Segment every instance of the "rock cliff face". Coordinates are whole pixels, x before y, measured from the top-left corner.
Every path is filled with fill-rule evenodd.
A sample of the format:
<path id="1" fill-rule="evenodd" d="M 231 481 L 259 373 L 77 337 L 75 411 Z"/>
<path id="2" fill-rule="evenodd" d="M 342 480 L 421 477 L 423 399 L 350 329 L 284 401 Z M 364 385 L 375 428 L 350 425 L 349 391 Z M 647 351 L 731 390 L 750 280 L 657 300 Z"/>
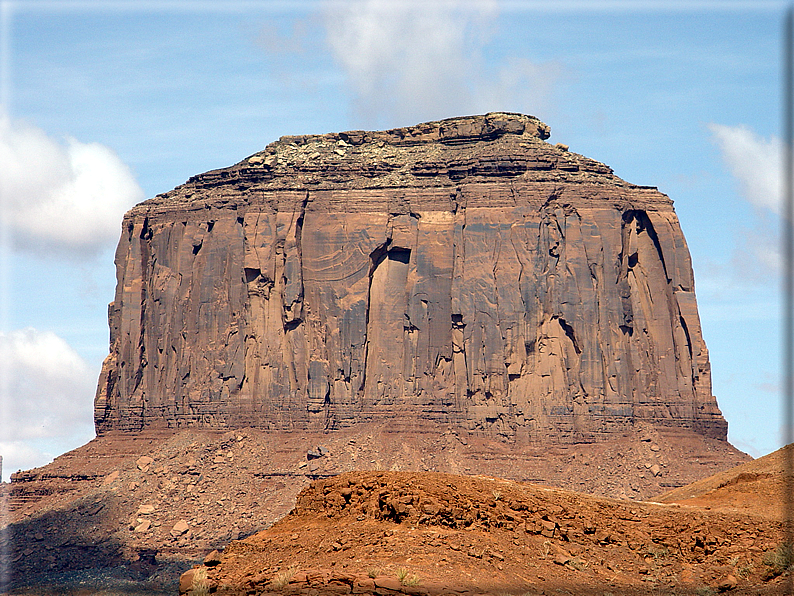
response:
<path id="1" fill-rule="evenodd" d="M 236 165 L 197 176 L 172 191 L 138 205 L 126 215 L 116 258 L 118 286 L 109 313 L 111 340 L 94 404 L 97 432 L 188 427 L 330 430 L 368 422 L 389 422 L 394 429 L 425 431 L 450 426 L 479 435 L 530 441 L 576 442 L 597 440 L 626 432 L 639 422 L 692 429 L 709 437 L 725 439 L 727 426 L 712 396 L 708 355 L 700 330 L 689 253 L 670 199 L 655 189 L 628 184 L 604 165 L 547 142 L 549 127 L 531 116 L 495 112 L 380 132 L 361 131 L 283 138 Z"/>

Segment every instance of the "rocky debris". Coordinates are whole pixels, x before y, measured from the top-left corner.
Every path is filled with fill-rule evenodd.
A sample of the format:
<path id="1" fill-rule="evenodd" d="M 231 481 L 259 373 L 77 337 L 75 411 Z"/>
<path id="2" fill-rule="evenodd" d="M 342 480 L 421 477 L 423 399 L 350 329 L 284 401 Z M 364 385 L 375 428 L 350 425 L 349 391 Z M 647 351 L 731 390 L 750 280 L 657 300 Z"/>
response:
<path id="1" fill-rule="evenodd" d="M 306 456 L 308 460 L 318 459 L 325 456 L 329 453 L 328 449 L 322 446 L 318 446 L 316 449 L 312 449 L 307 452 Z"/>
<path id="2" fill-rule="evenodd" d="M 116 481 L 119 477 L 119 472 L 120 471 L 116 470 L 106 476 L 103 480 L 103 485 L 109 485 Z"/>
<path id="3" fill-rule="evenodd" d="M 203 565 L 209 567 L 215 566 L 221 562 L 221 554 L 218 550 L 214 550 L 205 557 L 203 561 Z"/>
<path id="4" fill-rule="evenodd" d="M 468 477 L 431 473 L 353 472 L 314 482 L 300 493 L 293 511 L 270 528 L 226 547 L 217 564 L 202 567 L 208 586 L 219 594 L 299 594 L 312 589 L 317 594 L 547 594 L 557 592 L 583 594 L 700 594 L 724 592 L 743 594 L 773 594 L 780 590 L 782 579 L 764 578 L 768 555 L 777 551 L 784 536 L 780 521 L 742 513 L 715 512 L 703 508 L 605 499 L 567 491 L 485 477 Z"/>
<path id="5" fill-rule="evenodd" d="M 190 569 L 181 575 L 179 581 L 179 594 L 185 594 L 191 592 L 193 587 L 194 582 L 194 578 L 197 573 L 197 569 Z"/>
<path id="6" fill-rule="evenodd" d="M 187 521 L 183 520 L 179 520 L 172 528 L 169 533 L 174 537 L 177 537 L 187 533 L 190 527 Z"/>
<path id="7" fill-rule="evenodd" d="M 150 466 L 154 461 L 152 457 L 146 456 L 141 456 L 136 462 L 137 468 L 143 472 L 147 472 Z"/>
<path id="8" fill-rule="evenodd" d="M 389 432 L 388 428 L 363 425 L 326 434 L 267 432 L 255 429 L 215 432 L 190 428 L 174 433 L 108 434 L 60 457 L 48 466 L 14 475 L 11 485 L 4 485 L 10 506 L 3 530 L 16 586 L 41 585 L 43 573 L 54 586 L 69 586 L 74 573 L 90 574 L 94 585 L 106 581 L 148 582 L 174 594 L 179 574 L 231 540 L 247 536 L 272 525 L 293 507 L 297 493 L 310 482 L 348 471 L 366 469 L 429 470 L 472 475 L 480 474 L 557 485 L 573 490 L 625 498 L 646 499 L 748 459 L 725 442 L 682 430 L 648 430 L 663 449 L 655 456 L 635 433 L 610 441 L 580 445 L 530 447 L 463 435 L 450 429 L 430 434 Z M 648 459 L 665 463 L 666 474 L 656 478 L 636 463 Z M 321 458 L 307 462 L 305 454 L 320 444 L 329 451 Z M 188 523 L 189 531 L 174 538 L 170 531 L 180 519 Z M 145 472 L 138 468 L 137 461 L 143 455 L 153 459 Z M 104 482 L 109 470 L 119 471 L 118 479 L 108 485 Z M 339 541 L 341 553 L 347 544 Z"/>
<path id="9" fill-rule="evenodd" d="M 386 131 L 363 131 L 284 137 L 234 166 L 195 176 L 185 184 L 136 206 L 126 215 L 116 258 L 118 287 L 109 311 L 111 347 L 102 371 L 94 409 L 98 432 L 192 427 L 324 431 L 371 423 L 387 423 L 395 430 L 433 432 L 441 424 L 477 436 L 527 443 L 572 444 L 605 440 L 633 431 L 641 421 L 689 430 L 724 440 L 727 426 L 712 396 L 708 353 L 700 332 L 689 253 L 670 199 L 653 188 L 632 185 L 615 176 L 609 167 L 548 142 L 549 127 L 533 117 L 506 112 L 456 118 Z"/>
<path id="10" fill-rule="evenodd" d="M 734 590 L 738 585 L 738 580 L 734 575 L 728 574 L 722 581 L 718 582 L 716 587 L 718 591 L 723 592 Z"/>

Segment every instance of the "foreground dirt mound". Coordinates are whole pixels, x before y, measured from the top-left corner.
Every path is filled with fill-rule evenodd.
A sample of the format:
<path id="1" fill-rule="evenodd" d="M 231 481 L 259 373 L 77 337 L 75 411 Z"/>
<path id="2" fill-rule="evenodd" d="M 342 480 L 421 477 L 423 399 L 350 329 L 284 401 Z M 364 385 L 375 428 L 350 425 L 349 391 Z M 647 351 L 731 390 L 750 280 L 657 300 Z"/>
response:
<path id="1" fill-rule="evenodd" d="M 620 501 L 499 479 L 432 473 L 354 472 L 314 482 L 300 493 L 294 511 L 270 528 L 244 540 L 232 542 L 222 554 L 212 553 L 203 565 L 184 574 L 181 583 L 181 593 L 196 594 L 208 589 L 226 595 L 283 593 L 296 594 L 508 594 L 711 594 L 721 590 L 744 594 L 776 593 L 780 588 L 782 568 L 774 564 L 782 538 L 780 521 L 762 516 L 657 503 Z"/>
<path id="2" fill-rule="evenodd" d="M 747 511 L 781 520 L 785 518 L 784 502 L 786 471 L 790 464 L 786 459 L 794 457 L 794 443 L 768 455 L 685 486 L 668 492 L 658 498 L 659 501 L 717 508 Z"/>
<path id="3" fill-rule="evenodd" d="M 394 433 L 377 426 L 363 426 L 331 433 L 271 433 L 251 429 L 221 433 L 193 430 L 165 434 L 105 435 L 39 469 L 15 474 L 11 486 L 5 485 L 9 505 L 0 544 L 11 563 L 12 585 L 33 587 L 45 593 L 88 585 L 143 585 L 151 594 L 156 588 L 173 593 L 178 575 L 212 550 L 266 528 L 289 512 L 299 491 L 310 482 L 353 470 L 435 471 L 471 475 L 479 474 L 547 484 L 605 496 L 647 498 L 739 464 L 748 458 L 727 443 L 690 432 L 648 427 L 618 441 L 572 446 L 522 446 L 463 435 L 452 431 L 429 434 L 404 432 Z"/>

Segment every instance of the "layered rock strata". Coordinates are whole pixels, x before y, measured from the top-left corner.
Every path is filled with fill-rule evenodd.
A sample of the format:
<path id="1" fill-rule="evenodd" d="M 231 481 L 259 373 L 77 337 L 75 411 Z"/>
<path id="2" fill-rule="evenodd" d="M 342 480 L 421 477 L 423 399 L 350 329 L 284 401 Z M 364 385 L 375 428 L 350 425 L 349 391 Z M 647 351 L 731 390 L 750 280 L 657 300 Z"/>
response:
<path id="1" fill-rule="evenodd" d="M 698 318 L 689 253 L 670 199 L 653 188 L 628 184 L 602 164 L 547 142 L 549 127 L 532 116 L 494 112 L 379 132 L 358 131 L 283 138 L 234 166 L 196 176 L 174 190 L 141 203 L 126 214 L 116 258 L 118 286 L 109 311 L 111 338 L 95 401 L 97 432 L 189 427 L 233 428 L 247 426 L 276 430 L 332 430 L 361 423 L 390 421 L 393 429 L 425 431 L 447 426 L 479 435 L 523 441 L 582 442 L 616 436 L 640 422 L 691 429 L 708 437 L 725 439 L 727 426 L 711 393 L 709 361 Z"/>

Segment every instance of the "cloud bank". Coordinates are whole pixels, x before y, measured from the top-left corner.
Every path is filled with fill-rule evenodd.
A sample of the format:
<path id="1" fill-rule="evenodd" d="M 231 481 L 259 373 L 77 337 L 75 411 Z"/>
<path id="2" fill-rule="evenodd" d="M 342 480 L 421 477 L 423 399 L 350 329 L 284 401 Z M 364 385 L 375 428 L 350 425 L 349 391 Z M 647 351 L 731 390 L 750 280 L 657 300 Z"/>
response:
<path id="1" fill-rule="evenodd" d="M 352 2 L 327 4 L 324 16 L 326 39 L 334 59 L 345 73 L 357 116 L 365 127 L 380 127 L 489 111 L 519 111 L 537 114 L 546 106 L 554 84 L 563 70 L 558 63 L 536 63 L 524 58 L 509 58 L 496 68 L 489 68 L 484 57 L 490 39 L 495 32 L 497 2 L 396 2 L 392 0 L 359 0 Z"/>
<path id="2" fill-rule="evenodd" d="M 77 446 L 93 436 L 93 401 L 96 373 L 63 339 L 51 332 L 41 332 L 31 327 L 6 333 L 0 332 L 0 365 L 2 369 L 2 383 L 0 419 L 2 423 L 0 441 L 0 454 L 4 459 L 4 477 L 10 472 L 44 464 L 51 459 L 50 453 Z M 50 451 L 46 449 L 47 444 L 54 446 Z"/>
<path id="3" fill-rule="evenodd" d="M 121 220 L 125 211 L 145 197 L 129 169 L 112 150 L 98 143 L 84 143 L 69 137 L 64 143 L 58 142 L 33 125 L 13 119 L 0 111 L 0 192 L 4 217 L 16 249 L 40 254 L 55 255 L 78 259 L 95 255 L 118 240 Z"/>

